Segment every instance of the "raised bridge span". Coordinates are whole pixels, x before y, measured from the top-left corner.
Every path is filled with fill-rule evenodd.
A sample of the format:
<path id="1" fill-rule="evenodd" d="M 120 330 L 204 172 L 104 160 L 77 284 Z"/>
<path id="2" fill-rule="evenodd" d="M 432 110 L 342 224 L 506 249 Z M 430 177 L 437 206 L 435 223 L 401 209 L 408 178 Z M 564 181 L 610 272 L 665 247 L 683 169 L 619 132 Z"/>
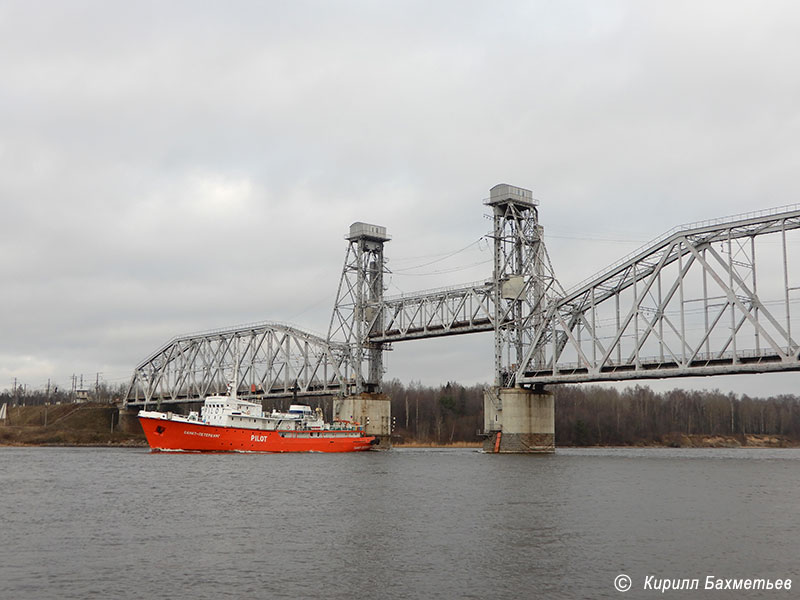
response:
<path id="1" fill-rule="evenodd" d="M 800 285 L 797 271 L 800 205 L 787 206 L 677 227 L 568 291 L 556 277 L 545 245 L 537 201 L 530 190 L 501 183 L 492 188 L 486 202 L 492 217 L 493 270 L 483 282 L 392 297 L 384 296 L 385 245 L 390 239 L 385 227 L 357 222 L 351 226 L 338 290 L 327 335 L 313 334 L 287 324 L 266 322 L 174 337 L 136 366 L 125 398 L 128 407 L 185 403 L 224 392 L 236 370 L 238 395 L 256 398 L 327 395 L 338 397 L 338 412 L 356 417 L 374 415 L 370 422 L 375 434 L 388 436 L 390 419 L 386 400 L 380 398 L 384 351 L 397 342 L 494 330 L 495 380 L 485 396 L 486 449 L 497 451 L 551 451 L 553 446 L 553 403 L 544 386 L 553 384 L 800 370 L 800 350 L 791 330 L 799 331 L 792 311 Z"/>

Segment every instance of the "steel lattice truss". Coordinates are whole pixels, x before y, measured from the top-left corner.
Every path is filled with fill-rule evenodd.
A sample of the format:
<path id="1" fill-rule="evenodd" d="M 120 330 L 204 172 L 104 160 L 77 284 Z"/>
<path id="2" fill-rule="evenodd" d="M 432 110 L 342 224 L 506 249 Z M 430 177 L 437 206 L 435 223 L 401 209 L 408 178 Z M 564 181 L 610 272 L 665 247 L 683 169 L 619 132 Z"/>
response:
<path id="1" fill-rule="evenodd" d="M 495 387 L 512 387 L 514 383 L 511 374 L 527 355 L 529 360 L 539 365 L 544 358 L 541 350 L 533 347 L 533 339 L 543 322 L 542 317 L 553 292 L 563 291 L 555 277 L 546 252 L 543 239 L 543 229 L 538 223 L 538 204 L 530 191 L 504 184 L 492 187 L 490 199 L 485 203 L 493 208 L 493 230 L 491 235 L 494 245 L 493 291 L 495 346 Z"/>
<path id="2" fill-rule="evenodd" d="M 369 341 L 389 342 L 488 331 L 495 331 L 495 384 L 501 387 L 513 385 L 512 374 L 531 345 L 536 332 L 544 322 L 542 318 L 547 304 L 565 293 L 556 279 L 542 239 L 543 231 L 538 222 L 537 204 L 530 191 L 500 183 L 491 190 L 491 198 L 485 203 L 493 209 L 493 231 L 489 234 L 494 246 L 494 268 L 492 277 L 485 282 L 385 299 L 381 305 L 375 307 L 374 313 L 383 315 L 385 320 L 380 333 L 370 333 Z M 533 360 L 543 361 L 543 353 L 533 352 Z"/>
<path id="3" fill-rule="evenodd" d="M 136 406 L 154 402 L 178 403 L 190 401 L 225 392 L 231 382 L 237 386 L 239 396 L 253 398 L 322 395 L 338 394 L 351 376 L 349 348 L 345 345 L 328 342 L 323 338 L 283 324 L 263 323 L 254 325 L 178 337 L 173 339 L 136 367 L 126 398 L 128 405 Z M 233 382 L 235 372 L 238 380 Z"/>
<path id="4" fill-rule="evenodd" d="M 792 277 L 789 266 L 790 248 L 800 240 L 789 234 L 800 227 L 800 209 L 780 209 L 672 231 L 645 249 L 549 305 L 541 327 L 537 328 L 530 349 L 514 375 L 518 385 L 777 371 L 800 370 L 799 346 L 792 335 L 792 305 L 796 303 L 797 277 Z M 536 351 L 544 352 L 544 361 L 534 361 Z"/>
<path id="5" fill-rule="evenodd" d="M 416 295 L 409 295 L 386 298 L 382 304 L 385 321 L 383 332 L 369 336 L 371 340 L 377 342 L 389 342 L 494 330 L 494 311 L 493 288 L 491 281 L 484 283 L 477 283 L 469 286 L 429 291 Z"/>
<path id="6" fill-rule="evenodd" d="M 339 342 L 350 349 L 350 361 L 354 380 L 350 390 L 355 394 L 379 390 L 383 372 L 383 344 L 372 337 L 380 335 L 383 330 L 383 276 L 385 271 L 384 254 L 384 242 L 391 240 L 384 227 L 360 222 L 352 224 L 347 238 L 349 242 L 328 332 L 328 340 Z M 362 367 L 365 362 L 368 367 L 366 374 Z"/>

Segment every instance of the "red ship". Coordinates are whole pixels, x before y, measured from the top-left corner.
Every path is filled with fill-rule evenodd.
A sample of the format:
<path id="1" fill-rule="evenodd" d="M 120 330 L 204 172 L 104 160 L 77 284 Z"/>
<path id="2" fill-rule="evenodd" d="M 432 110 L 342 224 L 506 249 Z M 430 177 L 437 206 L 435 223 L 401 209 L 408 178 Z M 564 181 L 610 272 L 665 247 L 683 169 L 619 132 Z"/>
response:
<path id="1" fill-rule="evenodd" d="M 349 452 L 369 450 L 376 441 L 374 436 L 365 435 L 360 425 L 343 421 L 325 423 L 320 409 L 313 411 L 308 405 L 291 405 L 288 412 L 273 411 L 265 415 L 260 404 L 238 399 L 235 395 L 230 396 L 213 396 L 206 398 L 200 414 L 193 410 L 188 416 L 168 412 L 140 411 L 138 417 L 152 451 L 224 452 Z"/>

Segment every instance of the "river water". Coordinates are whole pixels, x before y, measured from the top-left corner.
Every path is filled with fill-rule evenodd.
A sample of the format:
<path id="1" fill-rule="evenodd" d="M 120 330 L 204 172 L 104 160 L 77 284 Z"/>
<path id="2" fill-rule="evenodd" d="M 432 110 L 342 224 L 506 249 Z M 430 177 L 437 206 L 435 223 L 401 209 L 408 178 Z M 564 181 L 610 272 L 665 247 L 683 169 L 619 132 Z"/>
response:
<path id="1" fill-rule="evenodd" d="M 0 599 L 52 599 L 387 598 L 715 598 L 800 598 L 800 449 L 561 449 L 553 456 L 488 455 L 472 450 L 399 450 L 349 454 L 224 455 L 152 454 L 143 449 L 0 448 Z M 792 591 L 728 592 L 704 589 L 706 577 L 792 579 Z M 662 592 L 644 587 L 661 579 L 700 579 L 699 589 Z M 631 589 L 623 595 L 613 585 L 620 573 L 631 577 Z"/>

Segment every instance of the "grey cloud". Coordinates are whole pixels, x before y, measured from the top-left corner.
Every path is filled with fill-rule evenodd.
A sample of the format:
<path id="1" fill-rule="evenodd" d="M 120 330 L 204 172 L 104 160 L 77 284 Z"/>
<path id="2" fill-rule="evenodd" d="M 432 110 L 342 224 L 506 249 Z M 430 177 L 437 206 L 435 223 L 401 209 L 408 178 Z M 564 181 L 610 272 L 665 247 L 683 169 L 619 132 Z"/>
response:
<path id="1" fill-rule="evenodd" d="M 535 189 L 555 266 L 567 286 L 676 224 L 794 202 L 797 186 L 800 81 L 795 77 L 800 11 L 794 3 L 630 2 L 373 3 L 369 2 L 220 3 L 6 2 L 0 9 L 0 203 L 0 280 L 0 387 L 22 372 L 34 386 L 50 377 L 65 380 L 73 372 L 103 370 L 124 378 L 138 360 L 173 334 L 234 323 L 297 316 L 300 325 L 324 331 L 343 258 L 345 230 L 356 219 L 384 224 L 395 237 L 386 251 L 394 265 L 411 264 L 404 257 L 442 253 L 465 246 L 489 229 L 480 200 L 501 180 Z M 421 277 L 397 274 L 391 292 L 479 279 L 489 266 L 478 266 Z M 398 350 L 386 375 L 436 382 L 448 371 Z M 462 374 L 491 372 L 481 341 L 451 345 Z M 480 263 L 480 252 L 469 251 L 443 266 Z M 580 242 L 581 236 L 632 241 Z"/>

